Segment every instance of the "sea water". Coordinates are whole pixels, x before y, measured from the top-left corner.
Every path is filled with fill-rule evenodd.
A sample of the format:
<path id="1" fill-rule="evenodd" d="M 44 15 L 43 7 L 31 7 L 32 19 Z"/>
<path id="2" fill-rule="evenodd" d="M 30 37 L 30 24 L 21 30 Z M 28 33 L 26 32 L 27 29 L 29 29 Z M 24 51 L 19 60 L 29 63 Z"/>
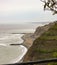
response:
<path id="1" fill-rule="evenodd" d="M 25 34 L 1 34 L 0 37 L 0 64 L 6 64 L 19 62 L 23 57 L 27 51 L 27 48 L 21 45 L 15 46 L 10 46 L 10 44 L 22 44 L 23 42 L 24 41 L 20 38 Z"/>
<path id="2" fill-rule="evenodd" d="M 25 41 L 21 38 L 24 34 L 19 34 L 20 33 L 34 33 L 34 32 L 38 26 L 41 26 L 47 24 L 47 22 L 45 23 L 46 22 L 42 23 L 39 23 L 35 22 L 37 23 L 32 23 L 24 24 L 20 25 L 22 24 L 18 25 L 7 25 L 9 24 L 5 25 L 0 25 L 0 64 L 4 64 L 15 63 L 20 62 L 20 61 L 26 53 L 27 52 L 27 48 L 26 47 L 22 45 L 14 46 L 10 46 L 10 44 L 21 44 Z M 11 34 L 14 33 L 16 34 Z M 17 33 L 18 33 L 18 34 L 17 34 Z"/>

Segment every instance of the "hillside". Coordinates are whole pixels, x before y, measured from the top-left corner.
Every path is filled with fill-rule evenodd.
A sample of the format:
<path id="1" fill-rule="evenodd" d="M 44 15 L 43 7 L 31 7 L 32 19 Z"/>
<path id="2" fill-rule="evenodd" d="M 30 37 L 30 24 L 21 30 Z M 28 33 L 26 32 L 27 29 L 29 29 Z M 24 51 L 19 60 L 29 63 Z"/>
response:
<path id="1" fill-rule="evenodd" d="M 36 30 L 34 34 L 34 38 L 36 39 L 34 41 L 33 44 L 28 51 L 27 54 L 24 56 L 24 61 L 34 61 L 34 60 L 47 59 L 47 58 L 56 58 L 57 57 L 57 21 L 53 23 L 51 23 L 42 27 L 39 27 Z M 55 64 L 48 64 L 48 65 L 55 65 Z M 47 65 L 47 64 L 46 65 Z M 57 65 L 57 64 L 56 65 Z"/>
<path id="2" fill-rule="evenodd" d="M 30 48 L 31 47 L 33 43 L 36 38 L 40 37 L 40 35 L 44 33 L 46 31 L 53 25 L 55 24 L 53 23 L 48 24 L 50 25 L 41 26 L 37 27 L 36 31 L 33 33 L 28 33 L 26 34 L 21 38 L 25 41 L 23 43 L 25 47 Z"/>

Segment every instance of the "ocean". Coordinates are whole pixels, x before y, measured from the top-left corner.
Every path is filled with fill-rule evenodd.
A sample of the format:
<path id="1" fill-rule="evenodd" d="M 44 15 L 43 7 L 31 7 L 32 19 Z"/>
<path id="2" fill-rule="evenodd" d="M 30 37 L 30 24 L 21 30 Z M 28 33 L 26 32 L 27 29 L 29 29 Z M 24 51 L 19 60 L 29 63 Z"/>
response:
<path id="1" fill-rule="evenodd" d="M 19 62 L 23 57 L 27 51 L 27 48 L 21 45 L 16 46 L 12 46 L 9 44 L 22 44 L 23 42 L 24 41 L 20 38 L 25 34 L 1 34 L 0 37 L 0 64 L 6 64 Z"/>
<path id="2" fill-rule="evenodd" d="M 6 24 L 0 25 L 0 64 L 4 64 L 15 63 L 19 62 L 23 57 L 26 53 L 27 52 L 27 48 L 25 46 L 21 45 L 16 46 L 12 46 L 9 44 L 23 44 L 24 40 L 23 41 L 22 37 L 24 34 L 25 33 L 34 33 L 37 27 L 40 26 L 47 24 L 47 22 L 43 23 L 35 23 L 21 24 L 19 25 L 15 24 L 17 25 L 13 24 L 15 25 L 11 24 L 11 25 L 8 24 L 4 25 Z M 14 34 L 13 35 L 13 33 L 14 33 Z"/>

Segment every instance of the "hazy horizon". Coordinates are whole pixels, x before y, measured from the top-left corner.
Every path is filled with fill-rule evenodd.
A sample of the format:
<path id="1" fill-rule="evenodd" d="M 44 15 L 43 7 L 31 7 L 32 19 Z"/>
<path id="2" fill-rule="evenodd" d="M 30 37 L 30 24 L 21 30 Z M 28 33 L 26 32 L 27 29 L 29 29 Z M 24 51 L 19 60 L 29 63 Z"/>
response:
<path id="1" fill-rule="evenodd" d="M 0 24 L 23 24 L 27 22 L 40 22 L 53 21 L 57 20 L 57 15 L 51 15 L 53 14 L 49 11 L 45 11 L 43 10 L 43 6 L 44 4 L 39 0 L 0 0 Z"/>
<path id="2" fill-rule="evenodd" d="M 29 23 L 17 24 L 0 24 L 0 33 L 6 33 L 4 32 L 9 33 L 33 33 L 36 29 L 38 26 L 42 26 L 46 24 L 48 24 L 48 22 L 41 22 L 43 23 L 39 22 L 27 22 Z"/>

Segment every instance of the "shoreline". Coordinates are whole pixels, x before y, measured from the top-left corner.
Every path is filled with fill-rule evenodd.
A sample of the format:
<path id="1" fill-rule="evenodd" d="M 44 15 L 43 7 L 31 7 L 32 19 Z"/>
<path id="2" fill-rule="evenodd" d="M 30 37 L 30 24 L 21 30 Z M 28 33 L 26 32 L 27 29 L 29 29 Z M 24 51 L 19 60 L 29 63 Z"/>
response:
<path id="1" fill-rule="evenodd" d="M 22 54 L 21 57 L 19 55 L 17 58 L 13 59 L 14 60 L 9 63 L 16 63 L 23 62 L 23 58 L 27 51 L 27 47 L 26 49 L 25 47 L 21 45 L 21 47 L 25 48 L 24 49 L 23 52 L 26 52 Z"/>
<path id="2" fill-rule="evenodd" d="M 16 63 L 23 62 L 23 58 L 25 54 L 26 54 L 28 49 L 27 48 L 23 43 L 24 43 L 24 39 L 22 38 L 26 33 L 23 34 L 21 33 L 22 36 L 20 38 L 22 39 L 22 43 L 20 43 L 20 46 L 24 48 L 22 51 L 24 52 L 21 56 L 20 58 L 19 55 L 16 59 L 12 59 L 14 60 L 9 63 Z M 18 46 L 18 45 L 17 44 L 17 46 Z"/>
<path id="3" fill-rule="evenodd" d="M 26 54 L 28 50 L 32 46 L 32 43 L 31 42 L 34 42 L 32 41 L 32 37 L 31 37 L 34 33 L 25 33 L 25 34 L 22 34 L 21 38 L 23 41 L 22 43 L 20 43 L 20 46 L 24 47 L 24 49 L 23 52 L 24 52 L 25 49 L 25 53 L 23 53 L 21 57 L 18 56 L 16 59 L 13 59 L 13 61 L 11 61 L 10 63 L 19 63 L 19 62 L 23 62 L 24 57 Z M 28 41 L 31 41 L 28 43 Z M 29 40 L 28 40 L 29 39 Z M 30 39 L 31 39 L 31 40 Z M 18 46 L 18 45 L 17 46 Z"/>
<path id="4" fill-rule="evenodd" d="M 9 54 L 12 54 L 13 56 L 12 56 L 12 59 L 11 60 L 9 59 L 9 61 L 5 60 L 2 56 L 2 59 L 4 59 L 3 61 L 5 62 L 1 62 L 1 64 L 6 64 L 6 63 L 9 63 L 10 64 L 10 63 L 18 63 L 18 62 L 21 62 L 22 59 L 26 53 L 27 51 L 27 48 L 24 45 L 20 45 L 20 47 L 19 46 L 10 46 L 10 43 L 9 44 L 6 44 L 4 43 L 4 44 L 0 44 L 0 46 L 3 46 L 3 47 L 1 47 L 2 48 L 2 51 L 3 51 L 5 44 L 7 46 L 5 47 L 5 53 L 3 52 L 3 54 L 5 56 L 4 54 L 6 53 L 7 50 L 9 52 Z M 18 38 L 17 42 L 18 41 L 19 44 L 19 41 L 20 41 L 20 44 L 23 44 L 24 40 L 22 39 L 22 37 L 24 34 L 18 34 L 18 35 L 15 35 L 15 34 L 12 35 L 12 34 L 7 34 L 5 35 L 5 34 L 3 34 L 0 36 L 0 38 L 2 38 L 2 41 L 4 41 L 5 38 L 7 43 L 7 39 L 10 40 L 14 38 L 14 40 L 15 40 L 15 38 Z M 10 53 L 12 51 L 13 52 L 14 51 L 14 53 L 16 53 L 16 55 L 15 54 L 13 55 L 13 53 Z M 16 48 L 16 49 L 18 52 L 15 52 L 15 50 L 14 49 Z M 6 56 L 6 59 L 9 58 Z M 8 56 L 11 57 L 11 55 Z M 15 44 L 17 44 L 16 42 Z M 11 38 L 11 37 L 13 37 Z M 11 48 L 13 48 L 11 49 Z M 12 50 L 10 51 L 10 50 Z M 21 53 L 19 54 L 19 53 Z M 15 57 L 13 58 L 13 57 Z M 20 40 L 19 39 L 20 39 Z M 19 40 L 19 41 L 18 40 Z M 12 41 L 11 42 L 12 42 Z M 15 41 L 14 42 L 15 42 Z M 18 50 L 17 49 L 18 49 Z M 8 50 L 9 50 L 9 51 Z M 2 53 L 1 53 L 2 54 Z"/>
<path id="5" fill-rule="evenodd" d="M 22 44 L 24 46 L 28 49 L 32 46 L 33 42 L 33 38 L 31 36 L 35 33 L 28 33 L 24 34 L 21 38 L 24 40 Z"/>
<path id="6" fill-rule="evenodd" d="M 26 54 L 28 50 L 32 45 L 34 43 L 28 43 L 27 39 L 28 41 L 29 37 L 30 39 L 32 38 L 30 36 L 35 33 L 25 33 L 21 38 L 23 41 L 23 43 L 21 43 L 23 47 L 24 46 L 27 50 L 26 53 L 24 55 L 21 60 L 16 63 L 23 62 L 24 58 L 24 57 Z"/>
<path id="7" fill-rule="evenodd" d="M 30 40 L 31 39 L 31 36 L 33 33 L 25 33 L 25 34 L 21 34 L 20 38 L 22 42 L 20 43 L 21 44 L 20 46 L 24 49 L 22 50 L 22 54 L 17 57 L 11 61 L 9 61 L 8 63 L 19 63 L 19 62 L 23 62 L 24 57 L 26 54 L 28 50 L 31 47 L 32 43 L 30 43 L 32 40 Z M 11 35 L 11 34 L 6 34 L 6 37 L 7 35 Z M 31 41 L 28 43 L 29 40 Z M 14 34 L 13 34 L 14 35 Z M 29 39 L 29 40 L 28 40 Z M 2 45 L 3 45 L 3 44 Z M 10 46 L 10 45 L 9 45 Z"/>
<path id="8" fill-rule="evenodd" d="M 19 60 L 19 58 L 17 59 L 17 62 L 15 61 L 15 63 L 23 62 L 24 57 L 26 54 L 28 50 L 32 46 L 33 43 L 26 43 L 26 42 L 29 42 L 27 41 L 30 38 L 31 39 L 31 37 L 30 37 L 32 34 L 34 34 L 34 33 L 26 33 L 21 38 L 23 40 L 23 43 L 21 43 L 21 46 L 24 46 L 27 50 L 26 50 L 26 53 L 25 52 L 21 59 Z M 31 42 L 31 41 L 30 41 Z M 16 60 L 16 59 L 15 60 Z"/>

